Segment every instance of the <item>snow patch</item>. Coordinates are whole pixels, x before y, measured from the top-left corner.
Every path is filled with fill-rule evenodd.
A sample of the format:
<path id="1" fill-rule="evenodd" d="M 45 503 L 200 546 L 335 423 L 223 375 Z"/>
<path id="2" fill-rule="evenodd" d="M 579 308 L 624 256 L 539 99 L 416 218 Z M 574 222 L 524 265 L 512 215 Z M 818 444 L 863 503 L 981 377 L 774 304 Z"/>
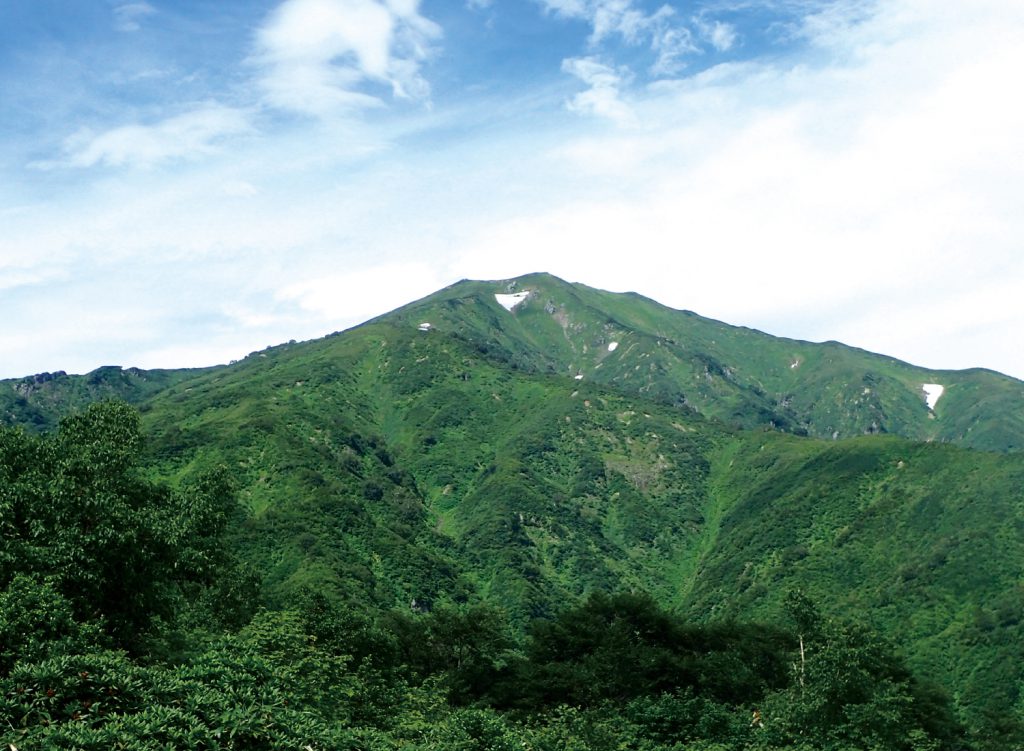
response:
<path id="1" fill-rule="evenodd" d="M 495 298 L 497 302 L 511 312 L 519 304 L 529 297 L 530 293 L 529 291 L 523 291 L 523 292 L 507 294 L 495 294 Z"/>
<path id="2" fill-rule="evenodd" d="M 937 384 L 923 384 L 922 388 L 925 394 L 926 402 L 929 410 L 933 410 L 939 399 L 943 394 L 945 389 L 943 385 Z"/>
<path id="3" fill-rule="evenodd" d="M 619 344 L 620 343 L 612 341 L 608 345 L 608 352 L 613 352 L 618 348 Z"/>

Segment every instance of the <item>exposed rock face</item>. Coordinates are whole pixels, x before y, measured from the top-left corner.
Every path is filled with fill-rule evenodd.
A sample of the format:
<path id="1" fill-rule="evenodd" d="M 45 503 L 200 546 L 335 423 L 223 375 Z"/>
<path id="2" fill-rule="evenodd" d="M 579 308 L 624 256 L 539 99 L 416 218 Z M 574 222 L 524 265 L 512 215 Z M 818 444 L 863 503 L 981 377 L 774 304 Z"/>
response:
<path id="1" fill-rule="evenodd" d="M 45 372 L 26 377 L 26 381 L 30 381 L 36 384 L 40 384 L 48 382 L 67 375 L 65 371 L 60 370 L 53 373 Z"/>

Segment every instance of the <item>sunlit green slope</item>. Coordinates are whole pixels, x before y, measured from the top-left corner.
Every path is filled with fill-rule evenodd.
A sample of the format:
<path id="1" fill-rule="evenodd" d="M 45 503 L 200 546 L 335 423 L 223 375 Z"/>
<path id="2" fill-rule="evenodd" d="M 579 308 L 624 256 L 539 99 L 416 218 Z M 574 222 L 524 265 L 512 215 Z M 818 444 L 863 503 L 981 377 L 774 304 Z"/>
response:
<path id="1" fill-rule="evenodd" d="M 788 590 L 806 588 L 826 613 L 873 620 L 927 674 L 937 676 L 970 708 L 1014 705 L 1023 671 L 1014 651 L 1020 642 L 1020 585 L 1024 577 L 1024 455 L 983 452 L 876 435 L 838 441 L 796 437 L 765 429 L 738 430 L 662 401 L 618 390 L 615 384 L 516 367 L 465 337 L 381 321 L 318 341 L 273 348 L 166 390 L 143 406 L 151 452 L 164 475 L 179 476 L 221 462 L 232 469 L 251 515 L 234 537 L 239 552 L 262 573 L 267 602 L 281 604 L 310 589 L 364 607 L 430 608 L 439 601 L 484 598 L 508 608 L 517 622 L 552 613 L 591 590 L 643 589 L 696 620 L 776 616 Z"/>
<path id="2" fill-rule="evenodd" d="M 615 294 L 565 282 L 544 273 L 498 282 L 463 281 L 382 318 L 410 326 L 428 323 L 434 328 L 463 337 L 478 348 L 519 368 L 553 372 L 608 384 L 627 393 L 641 394 L 745 427 L 772 426 L 785 431 L 823 437 L 848 437 L 871 433 L 891 433 L 919 440 L 935 440 L 1000 451 L 1024 449 L 1024 383 L 988 370 L 933 371 L 834 342 L 818 344 L 777 337 L 707 319 L 690 312 L 673 310 L 637 294 Z M 925 386 L 935 384 L 944 389 L 931 408 L 926 398 Z M 513 309 L 507 310 L 496 296 L 503 298 Z"/>
<path id="3" fill-rule="evenodd" d="M 1024 456 L 994 454 L 883 437 L 868 437 L 832 442 L 749 434 L 737 438 L 712 466 L 712 484 L 721 510 L 708 534 L 715 542 L 704 550 L 683 607 L 694 616 L 715 619 L 743 618 L 776 612 L 787 591 L 799 586 L 830 612 L 860 617 L 897 641 L 919 671 L 950 686 L 965 705 L 994 712 L 1018 702 L 1022 669 L 1019 649 L 1024 640 Z"/>
<path id="4" fill-rule="evenodd" d="M 789 433 L 838 438 L 886 432 L 918 440 L 950 442 L 987 450 L 1012 451 L 1024 449 L 1024 383 L 988 370 L 933 371 L 834 342 L 819 344 L 781 338 L 669 308 L 639 295 L 604 292 L 541 273 L 503 281 L 463 281 L 378 319 L 411 329 L 429 323 L 434 330 L 458 336 L 481 353 L 510 367 L 605 383 L 624 393 L 639 395 L 744 427 L 769 426 Z M 169 386 L 203 372 L 194 370 L 149 371 L 104 367 L 83 376 L 47 374 L 0 381 L 0 423 L 52 428 L 62 412 L 102 398 L 117 397 L 136 404 Z"/>
<path id="5" fill-rule="evenodd" d="M 34 430 L 52 430 L 63 416 L 74 410 L 104 399 L 118 399 L 135 405 L 172 385 L 205 372 L 210 369 L 181 369 L 147 370 L 114 366 L 104 366 L 84 375 L 70 375 L 62 371 L 37 374 L 21 378 L 0 380 L 0 425 L 18 425 Z"/>
<path id="6" fill-rule="evenodd" d="M 499 599 L 526 619 L 594 588 L 653 587 L 670 596 L 662 571 L 683 565 L 695 548 L 706 498 L 707 453 L 719 430 L 666 405 L 645 402 L 588 382 L 513 371 L 480 355 L 464 342 L 438 333 L 380 324 L 315 342 L 273 348 L 236 365 L 173 387 L 143 407 L 153 454 L 166 474 L 180 475 L 221 462 L 233 467 L 252 518 L 238 539 L 267 577 L 270 594 L 309 584 L 342 596 L 384 605 L 414 601 L 426 606 L 441 596 L 462 598 L 473 592 Z"/>

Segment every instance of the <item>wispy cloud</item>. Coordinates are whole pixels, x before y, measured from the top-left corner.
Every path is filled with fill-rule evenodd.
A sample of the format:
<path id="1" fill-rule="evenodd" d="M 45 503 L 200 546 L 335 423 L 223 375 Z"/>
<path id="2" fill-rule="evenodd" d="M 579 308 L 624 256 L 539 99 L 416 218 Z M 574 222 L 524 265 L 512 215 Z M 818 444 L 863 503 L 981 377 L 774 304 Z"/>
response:
<path id="1" fill-rule="evenodd" d="M 128 33 L 137 31 L 141 29 L 140 21 L 145 17 L 153 15 L 157 13 L 156 9 L 148 3 L 144 2 L 134 2 L 122 4 L 114 8 L 115 29 L 118 31 Z"/>
<path id="2" fill-rule="evenodd" d="M 808 18 L 802 34 L 826 54 L 803 58 L 801 65 L 767 60 L 716 67 L 631 101 L 644 130 L 582 135 L 556 152 L 572 160 L 563 169 L 592 192 L 581 199 L 579 188 L 538 211 L 493 224 L 465 244 L 465 275 L 497 279 L 539 267 L 605 288 L 642 290 L 667 304 L 810 340 L 840 337 L 847 342 L 933 367 L 966 367 L 982 364 L 1022 376 L 1024 360 L 1004 346 L 1024 325 L 1024 308 L 1011 288 L 1024 289 L 1024 263 L 1018 254 L 1024 219 L 1016 205 L 1024 185 L 1024 107 L 1011 95 L 1024 53 L 1013 37 L 1024 27 L 1024 13 L 990 1 L 968 7 L 954 1 L 900 0 L 875 6 L 871 14 L 849 8 Z"/>
<path id="3" fill-rule="evenodd" d="M 628 71 L 616 69 L 592 57 L 570 58 L 563 61 L 562 70 L 573 75 L 588 85 L 588 89 L 575 95 L 566 105 L 571 111 L 606 118 L 623 125 L 635 122 L 635 113 L 621 98 L 621 88 L 629 80 Z"/>
<path id="4" fill-rule="evenodd" d="M 322 275 L 289 285 L 277 293 L 277 300 L 290 302 L 325 319 L 344 320 L 348 317 L 350 324 L 362 321 L 350 319 L 354 310 L 364 314 L 363 320 L 379 315 L 433 292 L 450 281 L 439 274 L 437 268 L 422 262 L 405 263 L 390 263 L 359 269 L 351 269 L 342 273 Z"/>
<path id="5" fill-rule="evenodd" d="M 222 184 L 221 188 L 221 192 L 226 196 L 237 198 L 249 198 L 259 194 L 258 188 L 248 181 L 242 180 L 230 180 Z"/>
<path id="6" fill-rule="evenodd" d="M 538 0 L 545 10 L 559 17 L 584 21 L 592 27 L 588 43 L 594 49 L 610 38 L 618 37 L 628 45 L 648 45 L 657 57 L 651 71 L 656 75 L 673 74 L 682 67 L 682 59 L 687 55 L 701 52 L 689 28 L 681 22 L 674 8 L 668 5 L 663 5 L 655 11 L 649 13 L 637 7 L 633 0 Z"/>
<path id="7" fill-rule="evenodd" d="M 657 54 L 657 58 L 649 71 L 655 76 L 677 75 L 685 66 L 683 60 L 688 55 L 696 54 L 701 51 L 689 29 L 682 26 L 663 26 L 654 30 L 652 38 L 652 48 Z"/>
<path id="8" fill-rule="evenodd" d="M 630 43 L 638 43 L 649 27 L 673 12 L 669 7 L 665 6 L 654 14 L 647 14 L 635 7 L 632 0 L 540 0 L 542 7 L 547 11 L 561 17 L 586 21 L 592 28 L 590 43 L 597 44 L 606 38 L 618 34 Z"/>
<path id="9" fill-rule="evenodd" d="M 420 14 L 416 0 L 286 0 L 259 31 L 254 59 L 261 69 L 260 83 L 266 103 L 273 107 L 308 115 L 322 116 L 341 111 L 357 110 L 380 105 L 380 97 L 364 90 L 367 83 L 389 86 L 396 99 L 427 99 L 430 86 L 419 70 L 431 51 L 432 45 L 441 35 L 440 27 Z"/>
<path id="10" fill-rule="evenodd" d="M 84 168 L 103 165 L 112 167 L 133 166 L 149 167 L 168 160 L 189 159 L 216 152 L 218 141 L 227 137 L 252 132 L 253 128 L 248 112 L 214 103 L 207 103 L 191 111 L 148 125 L 135 124 L 116 127 L 100 133 L 83 130 L 70 137 L 65 144 L 66 157 L 62 160 L 38 162 L 32 166 L 45 169 L 61 166 Z"/>
<path id="11" fill-rule="evenodd" d="M 721 19 L 735 22 L 743 59 L 651 84 L 653 28 L 628 15 L 660 3 L 611 5 L 594 45 L 579 39 L 597 33 L 596 1 L 551 0 L 546 22 L 535 6 L 517 5 L 532 23 L 548 23 L 541 56 L 532 37 L 509 49 L 554 60 L 550 79 L 522 82 L 512 56 L 481 72 L 514 96 L 439 100 L 436 110 L 396 107 L 375 117 L 276 117 L 279 111 L 338 114 L 334 97 L 365 96 L 370 104 L 389 100 L 396 59 L 408 60 L 414 77 L 426 78 L 435 32 L 416 31 L 417 6 L 366 2 L 287 3 L 267 18 L 247 18 L 226 61 L 251 56 L 250 65 L 227 70 L 217 85 L 174 101 L 174 74 L 158 82 L 139 106 L 94 96 L 62 106 L 60 122 L 94 122 L 98 114 L 165 110 L 77 134 L 53 165 L 85 167 L 44 174 L 6 167 L 0 180 L 0 317 L 19 324 L 0 338 L 0 371 L 11 376 L 47 369 L 85 370 L 109 362 L 167 367 L 223 361 L 273 343 L 336 331 L 462 277 L 502 278 L 542 268 L 597 287 L 638 290 L 671 305 L 788 336 L 838 339 L 934 367 L 983 365 L 1024 376 L 1018 332 L 1024 327 L 1022 237 L 1024 105 L 1012 93 L 1024 64 L 1024 7 L 996 0 L 897 0 L 849 3 L 771 0 L 794 7 L 787 54 L 758 57 L 754 33 L 741 14 L 754 0 L 715 1 Z M 343 7 L 384 9 L 380 29 L 360 41 L 317 29 L 267 41 L 287 8 Z M 328 106 L 271 103 L 266 81 L 301 70 L 305 44 L 313 82 L 320 81 Z M 662 19 L 662 30 L 686 27 L 711 64 L 730 36 L 710 15 L 680 15 Z M 458 58 L 457 34 L 480 30 L 486 18 L 510 19 L 504 5 L 474 14 L 459 0 L 445 14 L 466 14 L 449 31 L 452 59 Z M 45 151 L 49 139 L 30 139 L 31 149 L 13 152 L 14 126 L 0 140 L 0 164 L 19 165 Z M 139 61 L 174 71 L 193 70 L 195 58 Z M 171 165 L 173 169 L 111 169 L 115 165 Z M 47 90 L 78 92 L 60 77 Z M 603 120 L 630 124 L 643 127 L 609 128 Z M 567 78 L 581 93 L 564 96 Z M 0 83 L 25 79 L 20 68 Z"/>
<path id="12" fill-rule="evenodd" d="M 705 40 L 716 50 L 720 52 L 726 52 L 733 48 L 738 38 L 738 32 L 733 25 L 717 20 L 709 22 L 701 18 L 696 18 L 695 24 L 701 36 Z"/>

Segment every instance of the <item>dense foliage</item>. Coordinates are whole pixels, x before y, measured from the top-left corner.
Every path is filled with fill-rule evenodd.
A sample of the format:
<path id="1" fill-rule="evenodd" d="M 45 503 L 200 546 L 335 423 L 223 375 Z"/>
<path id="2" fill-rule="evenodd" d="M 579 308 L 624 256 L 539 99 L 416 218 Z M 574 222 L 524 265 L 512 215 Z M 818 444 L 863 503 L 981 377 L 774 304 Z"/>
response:
<path id="1" fill-rule="evenodd" d="M 228 618 L 210 606 L 209 592 L 221 592 L 237 580 L 237 566 L 222 546 L 234 509 L 230 489 L 217 472 L 175 490 L 144 479 L 138 466 L 140 442 L 137 417 L 128 407 L 104 403 L 66 420 L 55 435 L 36 439 L 16 430 L 0 431 L 0 464 L 4 526 L 0 579 L 0 720 L 4 741 L 24 748 L 85 749 L 403 748 L 756 749 L 792 748 L 953 749 L 961 744 L 961 731 L 946 697 L 922 687 L 890 647 L 864 627 L 826 621 L 802 595 L 776 626 L 688 623 L 662 609 L 647 595 L 594 593 L 581 603 L 518 633 L 504 612 L 487 605 L 440 604 L 429 611 L 389 610 L 370 616 L 311 592 L 297 598 L 287 610 L 245 612 L 245 601 L 235 601 Z"/>
<path id="2" fill-rule="evenodd" d="M 85 375 L 70 375 L 63 371 L 40 373 L 25 377 L 0 381 L 0 424 L 22 426 L 37 432 L 54 429 L 62 418 L 74 409 L 79 409 L 100 401 L 113 399 L 137 404 L 177 383 L 197 376 L 210 369 L 145 370 L 133 367 L 103 366 Z"/>

